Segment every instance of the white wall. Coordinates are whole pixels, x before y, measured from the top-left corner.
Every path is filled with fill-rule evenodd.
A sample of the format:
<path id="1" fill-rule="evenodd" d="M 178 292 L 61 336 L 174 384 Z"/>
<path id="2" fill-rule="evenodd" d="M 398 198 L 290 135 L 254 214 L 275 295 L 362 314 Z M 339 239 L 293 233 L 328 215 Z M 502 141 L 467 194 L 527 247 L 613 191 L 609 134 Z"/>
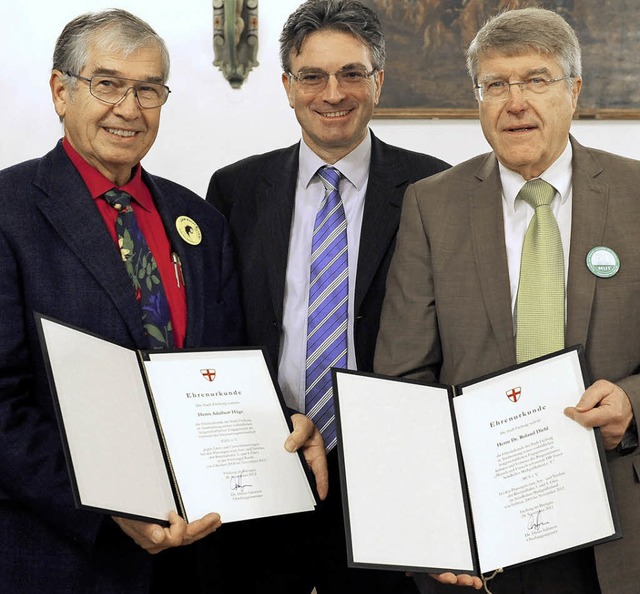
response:
<path id="1" fill-rule="evenodd" d="M 278 38 L 284 19 L 300 4 L 299 0 L 259 0 L 260 30 L 259 67 L 252 72 L 240 90 L 234 90 L 212 64 L 212 0 L 125 0 L 110 2 L 103 0 L 30 0 L 26 1 L 0 0 L 0 54 L 2 61 L 0 72 L 0 129 L 4 135 L 0 147 L 0 168 L 41 155 L 51 148 L 61 135 L 61 128 L 51 102 L 48 85 L 54 42 L 65 24 L 80 13 L 115 6 L 127 9 L 148 21 L 167 42 L 172 58 L 171 97 L 163 109 L 160 135 L 143 163 L 149 171 L 176 180 L 203 196 L 211 174 L 215 169 L 248 155 L 291 144 L 299 139 L 299 128 L 281 87 L 278 54 Z M 372 127 L 381 138 L 391 143 L 432 154 L 454 164 L 488 149 L 476 120 L 373 120 Z M 573 133 L 582 143 L 640 159 L 640 121 L 574 122 Z"/>

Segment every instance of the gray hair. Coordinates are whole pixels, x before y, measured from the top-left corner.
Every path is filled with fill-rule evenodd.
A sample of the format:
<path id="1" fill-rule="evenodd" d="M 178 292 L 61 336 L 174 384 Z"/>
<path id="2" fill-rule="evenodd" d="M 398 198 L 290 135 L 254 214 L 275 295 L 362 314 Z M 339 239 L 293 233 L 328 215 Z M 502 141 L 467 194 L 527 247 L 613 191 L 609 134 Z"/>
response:
<path id="1" fill-rule="evenodd" d="M 322 30 L 332 30 L 351 34 L 368 47 L 370 51 L 373 68 L 377 70 L 383 70 L 385 62 L 385 41 L 381 24 L 377 15 L 374 11 L 355 0 L 307 0 L 296 9 L 286 21 L 280 36 L 280 58 L 282 67 L 285 72 L 290 72 L 292 52 L 300 53 L 303 43 L 309 34 Z"/>
<path id="2" fill-rule="evenodd" d="M 563 72 L 563 76 L 580 78 L 582 73 L 580 44 L 572 27 L 559 15 L 552 11 L 540 8 L 524 8 L 503 12 L 488 20 L 475 36 L 467 51 L 467 70 L 475 85 L 477 81 L 479 57 L 494 52 L 506 55 L 521 55 L 530 51 L 553 57 L 557 60 Z"/>
<path id="3" fill-rule="evenodd" d="M 53 69 L 61 71 L 66 78 L 65 82 L 70 82 L 66 72 L 80 73 L 87 62 L 90 47 L 93 43 L 101 49 L 117 50 L 127 56 L 141 48 L 155 45 L 161 50 L 162 64 L 162 82 L 166 83 L 169 77 L 170 61 L 169 54 L 164 40 L 143 20 L 124 10 L 118 9 L 109 9 L 104 11 L 80 15 L 67 24 L 56 41 L 53 57 Z"/>

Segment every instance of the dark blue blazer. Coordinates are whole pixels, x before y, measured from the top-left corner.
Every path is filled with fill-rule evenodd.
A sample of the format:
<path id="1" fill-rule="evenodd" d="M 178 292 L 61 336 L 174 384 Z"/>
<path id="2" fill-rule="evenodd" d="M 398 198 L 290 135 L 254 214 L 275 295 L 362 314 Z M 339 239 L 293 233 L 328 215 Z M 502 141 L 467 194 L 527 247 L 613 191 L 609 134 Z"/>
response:
<path id="1" fill-rule="evenodd" d="M 273 365 L 277 366 L 283 314 L 285 279 L 298 169 L 299 143 L 290 147 L 247 158 L 217 171 L 212 175 L 206 198 L 227 217 L 231 225 L 241 280 L 241 289 L 246 318 L 248 342 L 266 346 Z M 388 145 L 372 135 L 372 155 L 362 223 L 356 281 L 354 333 L 358 370 L 371 371 L 387 272 L 394 249 L 404 191 L 409 184 L 448 168 L 448 164 L 434 157 Z"/>
<path id="2" fill-rule="evenodd" d="M 216 171 L 211 179 L 206 198 L 226 215 L 231 226 L 241 281 L 241 290 L 249 344 L 266 345 L 273 367 L 278 365 L 283 316 L 285 282 L 298 171 L 299 143 L 290 147 L 250 157 Z M 340 552 L 345 550 L 335 450 L 329 455 L 330 477 L 330 494 L 312 517 L 304 514 L 259 520 L 244 532 L 241 524 L 228 526 L 216 555 L 224 559 L 222 574 L 230 573 L 233 579 L 242 569 L 233 570 L 236 559 L 225 557 L 229 543 L 238 542 L 244 547 L 244 561 L 259 567 L 254 582 L 257 591 L 281 577 L 275 552 L 288 562 L 284 589 L 291 584 L 308 584 L 313 581 L 307 558 L 313 557 L 321 575 L 317 577 L 336 584 L 336 575 L 355 592 L 373 591 L 370 584 L 376 582 L 375 592 L 407 592 L 404 575 L 379 572 L 372 575 L 354 569 L 349 577 Z M 372 149 L 361 231 L 354 298 L 355 303 L 354 336 L 358 370 L 371 371 L 387 274 L 394 249 L 405 188 L 411 183 L 448 168 L 448 164 L 436 158 L 389 145 L 372 136 Z M 291 544 L 293 534 L 315 534 L 302 548 Z M 260 568 L 266 557 L 272 566 Z M 318 552 L 331 548 L 331 553 Z M 249 541 L 254 548 L 245 548 Z"/>
<path id="3" fill-rule="evenodd" d="M 138 305 L 120 255 L 84 183 L 59 143 L 50 154 L 0 171 L 0 592 L 147 592 L 151 557 L 124 535 L 109 517 L 75 509 L 33 315 L 34 311 L 65 321 L 129 348 L 147 347 Z M 151 191 L 173 249 L 182 261 L 187 300 L 186 348 L 234 345 L 241 341 L 241 315 L 229 231 L 222 214 L 186 188 L 144 172 L 144 180 Z M 182 214 L 192 218 L 202 230 L 202 242 L 197 246 L 188 245 L 178 235 L 174 221 Z"/>

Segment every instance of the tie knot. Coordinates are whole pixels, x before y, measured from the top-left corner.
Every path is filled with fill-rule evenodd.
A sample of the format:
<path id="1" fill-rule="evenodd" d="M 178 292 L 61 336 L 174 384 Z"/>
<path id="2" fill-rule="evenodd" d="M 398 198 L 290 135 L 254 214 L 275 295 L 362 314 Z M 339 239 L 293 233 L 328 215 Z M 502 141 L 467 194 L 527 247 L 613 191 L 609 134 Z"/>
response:
<path id="1" fill-rule="evenodd" d="M 130 204 L 132 197 L 125 191 L 114 188 L 115 189 L 110 190 L 103 194 L 103 196 L 107 203 L 117 210 L 120 211 L 125 209 L 130 206 Z"/>
<path id="2" fill-rule="evenodd" d="M 332 167 L 324 166 L 319 169 L 317 173 L 325 187 L 325 190 L 329 193 L 339 188 L 340 172 Z"/>
<path id="3" fill-rule="evenodd" d="M 544 180 L 538 178 L 527 182 L 520 191 L 519 194 L 522 199 L 535 209 L 540 206 L 546 205 L 550 205 L 556 192 L 555 188 Z"/>

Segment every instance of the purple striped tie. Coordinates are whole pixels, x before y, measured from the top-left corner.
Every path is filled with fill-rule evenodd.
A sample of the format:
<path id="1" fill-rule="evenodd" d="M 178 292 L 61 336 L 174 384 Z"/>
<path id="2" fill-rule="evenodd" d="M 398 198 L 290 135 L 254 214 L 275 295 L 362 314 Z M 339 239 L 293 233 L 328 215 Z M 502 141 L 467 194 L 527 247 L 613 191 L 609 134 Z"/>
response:
<path id="1" fill-rule="evenodd" d="M 306 415 L 313 420 L 323 436 L 327 453 L 336 445 L 335 419 L 330 367 L 347 368 L 348 278 L 347 227 L 343 205 L 338 190 L 340 173 L 332 167 L 323 167 L 317 171 L 325 187 L 325 196 L 321 208 L 316 216 L 312 243 L 307 341 L 305 408 Z"/>

